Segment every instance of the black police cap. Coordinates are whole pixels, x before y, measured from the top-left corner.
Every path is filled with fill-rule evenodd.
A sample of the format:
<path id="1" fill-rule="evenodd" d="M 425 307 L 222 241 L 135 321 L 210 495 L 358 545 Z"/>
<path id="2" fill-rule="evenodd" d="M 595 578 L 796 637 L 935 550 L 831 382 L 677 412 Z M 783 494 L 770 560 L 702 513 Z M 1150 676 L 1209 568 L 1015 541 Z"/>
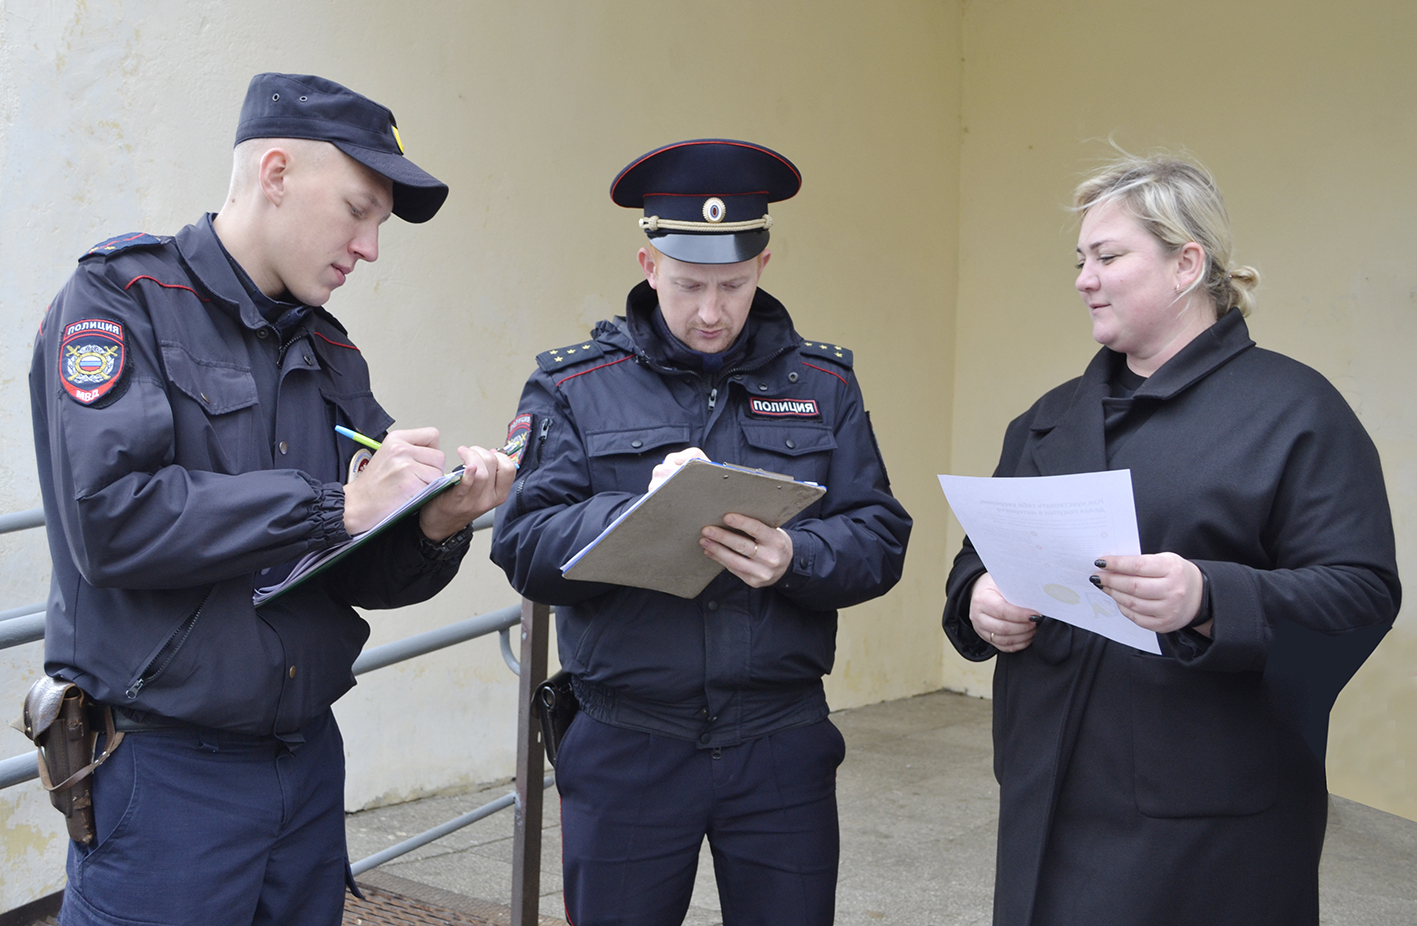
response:
<path id="1" fill-rule="evenodd" d="M 611 185 L 611 198 L 617 205 L 645 210 L 639 224 L 660 252 L 683 262 L 712 264 L 734 263 L 757 256 L 767 246 L 772 222 L 767 205 L 796 195 L 801 185 L 801 174 L 789 160 L 764 146 L 730 139 L 695 139 L 664 146 L 639 157 L 622 170 Z"/>
<path id="2" fill-rule="evenodd" d="M 235 144 L 254 138 L 300 138 L 327 141 L 358 162 L 393 181 L 393 213 L 411 223 L 422 223 L 434 217 L 448 195 L 448 187 L 407 159 L 391 110 L 337 83 L 317 76 L 273 73 L 261 73 L 252 78 L 240 113 Z"/>

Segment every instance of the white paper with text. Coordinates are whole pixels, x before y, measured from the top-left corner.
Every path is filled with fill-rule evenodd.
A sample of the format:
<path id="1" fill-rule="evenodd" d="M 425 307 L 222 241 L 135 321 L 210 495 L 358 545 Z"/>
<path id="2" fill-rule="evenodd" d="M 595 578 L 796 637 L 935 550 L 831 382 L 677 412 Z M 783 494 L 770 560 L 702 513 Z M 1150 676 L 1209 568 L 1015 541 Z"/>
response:
<path id="1" fill-rule="evenodd" d="M 1122 615 L 1111 598 L 1091 584 L 1089 577 L 1097 571 L 1093 561 L 1107 555 L 1140 555 L 1140 548 L 1130 470 L 1122 470 L 1058 476 L 998 478 L 939 475 L 939 480 L 950 505 L 1006 601 L 1153 654 L 1161 654 L 1157 634 L 1140 627 Z"/>

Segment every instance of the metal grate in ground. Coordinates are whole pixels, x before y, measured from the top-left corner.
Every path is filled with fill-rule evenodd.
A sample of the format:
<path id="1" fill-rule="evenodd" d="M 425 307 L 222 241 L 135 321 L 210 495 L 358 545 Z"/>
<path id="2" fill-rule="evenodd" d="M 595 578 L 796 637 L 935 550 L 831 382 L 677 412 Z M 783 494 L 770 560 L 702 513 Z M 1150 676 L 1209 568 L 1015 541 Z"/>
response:
<path id="1" fill-rule="evenodd" d="M 467 926 L 510 926 L 511 912 L 509 907 L 439 889 L 375 870 L 362 875 L 358 883 L 367 900 L 362 901 L 347 894 L 342 926 Z M 565 921 L 541 916 L 538 926 L 565 926 Z"/>

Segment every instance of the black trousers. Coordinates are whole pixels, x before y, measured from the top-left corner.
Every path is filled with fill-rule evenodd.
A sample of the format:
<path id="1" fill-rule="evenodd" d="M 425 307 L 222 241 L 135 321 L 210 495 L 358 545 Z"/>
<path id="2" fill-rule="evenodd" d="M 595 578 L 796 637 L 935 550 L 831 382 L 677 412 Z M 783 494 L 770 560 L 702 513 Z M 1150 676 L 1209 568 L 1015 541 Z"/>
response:
<path id="1" fill-rule="evenodd" d="M 557 782 L 561 797 L 564 885 L 568 921 L 574 926 L 677 926 L 683 919 L 691 899 L 700 846 L 708 837 L 725 926 L 826 926 L 833 921 L 839 847 L 834 775 L 846 749 L 840 733 L 830 721 L 784 730 L 735 747 L 704 749 L 691 742 L 609 726 L 580 713 L 569 730 L 558 755 Z"/>

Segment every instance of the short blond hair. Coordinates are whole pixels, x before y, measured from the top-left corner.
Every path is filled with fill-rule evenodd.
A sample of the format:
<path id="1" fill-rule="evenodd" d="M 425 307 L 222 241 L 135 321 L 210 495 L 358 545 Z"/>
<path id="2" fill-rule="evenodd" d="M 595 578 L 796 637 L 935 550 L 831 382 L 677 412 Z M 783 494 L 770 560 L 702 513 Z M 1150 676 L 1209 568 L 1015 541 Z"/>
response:
<path id="1" fill-rule="evenodd" d="M 1203 288 L 1212 301 L 1218 318 L 1232 307 L 1247 315 L 1255 305 L 1253 291 L 1259 284 L 1259 272 L 1250 266 L 1231 266 L 1232 237 L 1229 217 L 1220 193 L 1209 170 L 1193 160 L 1162 153 L 1141 157 L 1122 151 L 1122 156 L 1094 172 L 1074 190 L 1073 211 L 1081 215 L 1108 203 L 1117 203 L 1172 253 L 1192 241 L 1200 245 L 1207 257 L 1204 272 L 1186 292 Z"/>
<path id="2" fill-rule="evenodd" d="M 313 164 L 323 163 L 337 150 L 333 144 L 320 140 L 289 138 L 251 138 L 237 144 L 233 150 L 232 171 L 227 199 L 230 200 L 252 188 L 256 183 L 261 157 L 272 148 L 279 147 L 289 149 Z"/>

